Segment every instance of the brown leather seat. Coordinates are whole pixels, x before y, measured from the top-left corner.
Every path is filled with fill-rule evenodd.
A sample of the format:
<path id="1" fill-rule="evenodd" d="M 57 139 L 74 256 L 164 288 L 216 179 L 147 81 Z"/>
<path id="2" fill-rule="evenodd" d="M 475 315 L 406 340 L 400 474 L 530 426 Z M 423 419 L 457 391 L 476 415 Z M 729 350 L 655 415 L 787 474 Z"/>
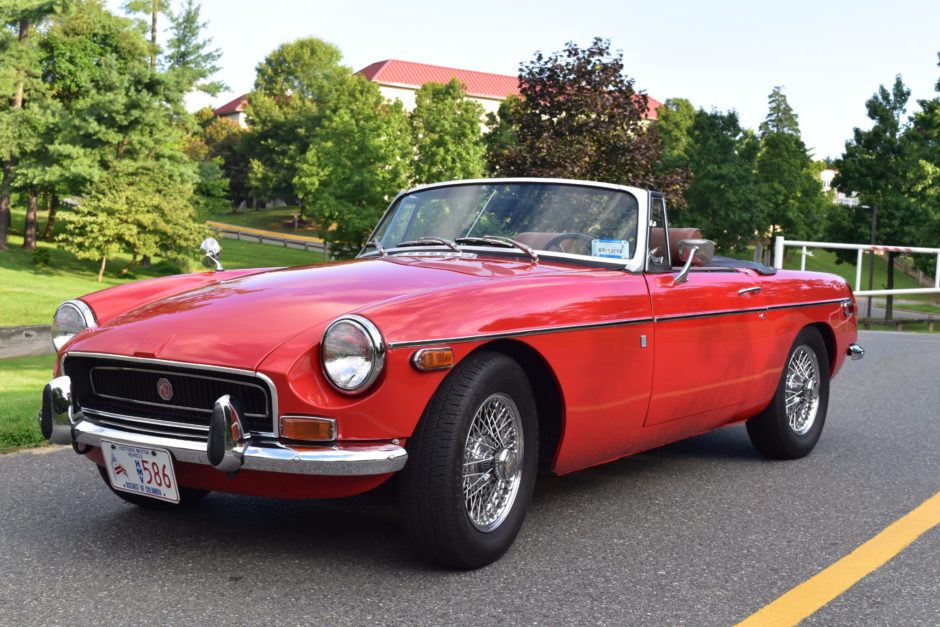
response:
<path id="1" fill-rule="evenodd" d="M 560 234 L 556 232 L 523 232 L 518 234 L 512 238 L 537 250 L 545 250 L 548 243 Z M 562 239 L 556 247 L 567 253 L 572 252 L 572 244 L 576 241 L 571 239 Z"/>
<path id="2" fill-rule="evenodd" d="M 670 259 L 672 266 L 681 265 L 678 252 L 678 245 L 681 240 L 688 239 L 704 239 L 701 231 L 697 228 L 686 228 L 669 228 Z M 649 250 L 659 247 L 660 249 L 664 246 L 662 229 L 653 229 L 650 234 Z M 694 265 L 701 265 L 697 258 Z"/>

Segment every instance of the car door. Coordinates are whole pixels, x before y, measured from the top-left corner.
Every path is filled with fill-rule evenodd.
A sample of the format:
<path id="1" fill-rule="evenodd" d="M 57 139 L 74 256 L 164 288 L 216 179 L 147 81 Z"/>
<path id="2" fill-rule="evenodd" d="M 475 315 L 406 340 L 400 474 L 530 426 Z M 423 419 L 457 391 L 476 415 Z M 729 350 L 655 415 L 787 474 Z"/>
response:
<path id="1" fill-rule="evenodd" d="M 695 426 L 689 425 L 689 432 L 704 430 L 731 418 L 738 407 L 747 406 L 754 391 L 748 386 L 765 375 L 763 338 L 767 331 L 765 299 L 756 278 L 749 270 L 708 268 L 692 269 L 686 282 L 676 284 L 677 269 L 672 264 L 678 242 L 669 242 L 669 232 L 665 227 L 665 203 L 653 196 L 650 217 L 650 242 L 665 242 L 660 251 L 651 250 L 653 257 L 648 264 L 645 276 L 650 296 L 654 321 L 654 370 L 649 410 L 645 423 L 647 427 L 678 420 L 695 420 Z"/>

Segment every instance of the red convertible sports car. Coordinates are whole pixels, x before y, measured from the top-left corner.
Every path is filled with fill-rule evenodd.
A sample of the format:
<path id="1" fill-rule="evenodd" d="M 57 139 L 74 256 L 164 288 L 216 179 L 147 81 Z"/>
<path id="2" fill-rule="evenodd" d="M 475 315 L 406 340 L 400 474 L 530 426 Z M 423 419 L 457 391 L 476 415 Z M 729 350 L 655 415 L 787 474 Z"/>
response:
<path id="1" fill-rule="evenodd" d="M 813 450 L 825 423 L 830 381 L 848 356 L 860 359 L 853 293 L 842 278 L 824 274 L 784 271 L 713 255 L 713 245 L 695 229 L 667 228 L 665 199 L 660 193 L 609 184 L 547 179 L 495 179 L 434 184 L 405 191 L 394 200 L 357 259 L 322 266 L 224 271 L 214 239 L 202 245 L 213 271 L 142 281 L 97 292 L 59 306 L 52 331 L 59 355 L 54 378 L 44 390 L 40 425 L 51 442 L 68 444 L 96 465 L 105 484 L 120 497 L 139 506 L 173 508 L 189 505 L 212 491 L 286 498 L 331 498 L 364 493 L 395 477 L 404 527 L 415 547 L 434 561 L 456 568 L 477 568 L 498 559 L 510 546 L 524 519 L 539 469 L 562 475 L 744 420 L 753 445 L 769 458 L 799 458 Z"/>

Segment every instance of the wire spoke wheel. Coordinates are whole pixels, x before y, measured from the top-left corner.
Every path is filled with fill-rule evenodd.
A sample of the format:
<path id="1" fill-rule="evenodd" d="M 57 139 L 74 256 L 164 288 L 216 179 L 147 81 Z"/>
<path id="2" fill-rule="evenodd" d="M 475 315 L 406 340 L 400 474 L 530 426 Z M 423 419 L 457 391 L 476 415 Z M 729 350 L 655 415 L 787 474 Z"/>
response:
<path id="1" fill-rule="evenodd" d="M 790 428 L 796 435 L 804 435 L 812 429 L 819 409 L 820 367 L 816 354 L 811 348 L 805 345 L 800 345 L 794 350 L 787 364 L 785 395 L 786 416 Z"/>
<path id="2" fill-rule="evenodd" d="M 487 532 L 496 529 L 504 520 L 512 508 L 521 481 L 523 453 L 522 422 L 518 407 L 510 397 L 502 393 L 494 393 L 485 399 L 476 412 L 471 422 L 465 445 L 462 481 L 464 501 L 467 514 L 474 527 L 480 531 Z"/>
<path id="3" fill-rule="evenodd" d="M 829 398 L 830 372 L 829 354 L 826 343 L 820 330 L 814 327 L 806 327 L 800 331 L 787 354 L 773 398 L 764 410 L 747 420 L 747 430 L 750 440 L 760 453 L 772 459 L 795 459 L 807 456 L 816 445 L 825 424 Z"/>

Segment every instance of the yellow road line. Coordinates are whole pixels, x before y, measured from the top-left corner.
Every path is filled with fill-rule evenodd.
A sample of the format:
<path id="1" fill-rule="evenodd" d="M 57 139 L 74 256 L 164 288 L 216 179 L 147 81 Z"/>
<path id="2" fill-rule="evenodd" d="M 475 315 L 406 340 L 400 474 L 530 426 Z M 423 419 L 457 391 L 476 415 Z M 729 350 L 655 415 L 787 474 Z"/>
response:
<path id="1" fill-rule="evenodd" d="M 854 551 L 786 593 L 740 623 L 739 627 L 796 625 L 842 594 L 864 577 L 883 565 L 925 533 L 940 523 L 940 491 L 929 499 L 860 546 Z"/>
<path id="2" fill-rule="evenodd" d="M 208 220 L 206 224 L 212 227 L 230 231 L 238 231 L 243 233 L 270 237 L 274 239 L 285 239 L 295 241 L 323 244 L 323 240 L 318 238 L 284 233 L 273 231 L 254 228 Z"/>

